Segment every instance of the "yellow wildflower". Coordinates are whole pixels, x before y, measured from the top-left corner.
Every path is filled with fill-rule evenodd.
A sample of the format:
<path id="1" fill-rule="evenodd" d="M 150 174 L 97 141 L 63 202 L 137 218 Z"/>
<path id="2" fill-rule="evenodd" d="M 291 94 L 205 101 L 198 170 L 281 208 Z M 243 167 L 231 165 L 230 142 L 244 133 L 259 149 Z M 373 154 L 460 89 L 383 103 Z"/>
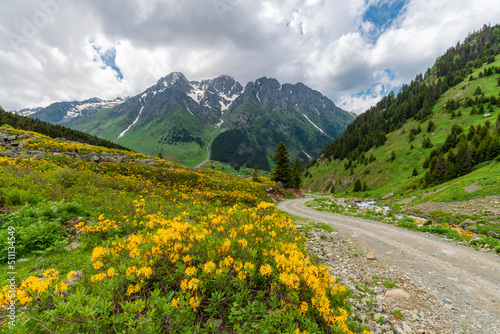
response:
<path id="1" fill-rule="evenodd" d="M 186 276 L 192 276 L 196 275 L 197 271 L 197 269 L 195 267 L 191 266 L 192 267 L 188 267 L 185 272 Z"/>
<path id="2" fill-rule="evenodd" d="M 260 273 L 265 276 L 269 276 L 272 272 L 272 268 L 269 264 L 265 264 L 263 265 L 262 265 L 260 269 Z"/>
<path id="3" fill-rule="evenodd" d="M 200 300 L 199 297 L 195 296 L 196 297 L 191 297 L 190 300 L 190 304 L 193 308 L 193 310 L 195 313 L 197 308 L 200 304 Z"/>
<path id="4" fill-rule="evenodd" d="M 212 270 L 214 270 L 216 266 L 214 262 L 212 261 L 207 262 L 204 266 L 203 269 L 205 273 L 210 273 L 214 271 Z"/>

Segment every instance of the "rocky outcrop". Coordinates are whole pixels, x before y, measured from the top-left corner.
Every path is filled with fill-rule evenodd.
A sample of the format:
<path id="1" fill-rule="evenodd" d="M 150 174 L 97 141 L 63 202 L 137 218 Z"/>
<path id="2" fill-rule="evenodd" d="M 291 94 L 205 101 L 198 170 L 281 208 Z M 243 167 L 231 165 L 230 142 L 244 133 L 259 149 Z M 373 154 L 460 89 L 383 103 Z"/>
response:
<path id="1" fill-rule="evenodd" d="M 18 158 L 23 159 L 34 159 L 39 160 L 43 158 L 48 154 L 57 155 L 63 155 L 73 159 L 78 159 L 91 162 L 99 163 L 103 162 L 118 163 L 126 162 L 131 163 L 135 163 L 147 166 L 153 166 L 157 165 L 158 161 L 154 159 L 146 158 L 136 158 L 120 153 L 111 154 L 107 152 L 103 152 L 100 154 L 94 151 L 86 154 L 82 154 L 72 151 L 61 151 L 56 149 L 46 148 L 45 151 L 35 150 L 30 149 L 29 144 L 26 140 L 31 138 L 36 140 L 38 136 L 27 133 L 19 134 L 14 134 L 11 130 L 5 129 L 0 129 L 0 147 L 5 150 L 0 152 L 0 157 L 6 157 L 14 159 Z M 64 142 L 70 142 L 64 138 L 57 138 L 53 140 Z"/>

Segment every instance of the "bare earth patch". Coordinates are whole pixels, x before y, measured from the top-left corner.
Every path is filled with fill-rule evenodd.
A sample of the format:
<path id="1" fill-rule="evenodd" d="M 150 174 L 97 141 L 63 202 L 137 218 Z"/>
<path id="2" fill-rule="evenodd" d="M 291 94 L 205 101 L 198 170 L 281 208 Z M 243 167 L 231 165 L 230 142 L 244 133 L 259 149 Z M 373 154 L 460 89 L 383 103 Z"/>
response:
<path id="1" fill-rule="evenodd" d="M 468 193 L 472 193 L 482 188 L 482 186 L 481 186 L 476 183 L 472 183 L 472 184 L 466 187 L 464 187 L 464 190 Z"/>

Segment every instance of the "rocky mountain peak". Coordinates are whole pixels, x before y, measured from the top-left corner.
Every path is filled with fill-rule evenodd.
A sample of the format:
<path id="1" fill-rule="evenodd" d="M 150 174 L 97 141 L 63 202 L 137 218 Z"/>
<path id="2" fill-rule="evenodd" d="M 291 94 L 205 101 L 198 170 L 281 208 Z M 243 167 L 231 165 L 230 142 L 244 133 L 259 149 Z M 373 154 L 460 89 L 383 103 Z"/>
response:
<path id="1" fill-rule="evenodd" d="M 175 85 L 184 84 L 189 84 L 189 82 L 182 72 L 173 72 L 168 75 L 160 79 L 157 83 L 158 85 L 162 84 L 166 87 L 170 87 Z"/>

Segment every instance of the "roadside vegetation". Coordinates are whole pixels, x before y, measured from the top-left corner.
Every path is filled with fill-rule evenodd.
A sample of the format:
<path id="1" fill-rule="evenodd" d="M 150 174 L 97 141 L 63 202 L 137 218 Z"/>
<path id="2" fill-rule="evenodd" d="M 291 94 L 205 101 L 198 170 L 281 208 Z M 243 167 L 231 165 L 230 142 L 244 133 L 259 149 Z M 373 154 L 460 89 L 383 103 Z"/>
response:
<path id="1" fill-rule="evenodd" d="M 0 305 L 7 307 L 15 305 L 16 317 L 11 323 L 8 317 L 2 320 L 2 329 L 22 333 L 76 333 L 80 332 L 129 333 L 183 332 L 188 333 L 239 332 L 262 333 L 369 333 L 356 322 L 349 320 L 350 308 L 346 300 L 352 293 L 336 282 L 326 267 L 308 256 L 303 236 L 297 232 L 292 220 L 277 212 L 267 198 L 264 185 L 208 169 L 193 170 L 157 158 L 155 167 L 133 163 L 90 162 L 72 158 L 54 151 L 93 151 L 102 154 L 112 151 L 57 141 L 38 134 L 29 140 L 28 148 L 44 149 L 47 155 L 38 159 L 0 157 L 0 200 L 2 212 L 0 216 L 0 233 L 2 249 L 7 246 L 16 248 L 15 261 L 9 271 L 16 271 L 13 298 L 7 269 L 1 272 Z M 10 254 L 0 253 L 0 260 L 6 269 Z M 266 177 L 259 182 L 274 185 Z M 13 134 L 25 132 L 8 129 Z"/>
<path id="2" fill-rule="evenodd" d="M 392 211 L 385 211 L 381 209 L 359 209 L 353 204 L 346 204 L 350 201 L 338 201 L 341 197 L 337 196 L 333 196 L 329 198 L 318 198 L 306 203 L 307 206 L 319 211 L 369 219 L 393 225 L 399 227 L 418 232 L 426 232 L 443 237 L 447 239 L 456 241 L 463 245 L 467 245 L 477 249 L 493 250 L 497 253 L 500 253 L 500 240 L 484 234 L 488 231 L 500 232 L 500 228 L 487 225 L 485 221 L 478 216 L 471 216 L 463 215 L 459 216 L 447 214 L 440 212 L 433 212 L 430 219 L 421 219 L 414 217 L 403 216 Z M 471 223 L 469 227 L 474 226 L 475 233 L 463 227 L 463 223 L 467 220 L 471 222 L 476 221 L 476 223 Z"/>

